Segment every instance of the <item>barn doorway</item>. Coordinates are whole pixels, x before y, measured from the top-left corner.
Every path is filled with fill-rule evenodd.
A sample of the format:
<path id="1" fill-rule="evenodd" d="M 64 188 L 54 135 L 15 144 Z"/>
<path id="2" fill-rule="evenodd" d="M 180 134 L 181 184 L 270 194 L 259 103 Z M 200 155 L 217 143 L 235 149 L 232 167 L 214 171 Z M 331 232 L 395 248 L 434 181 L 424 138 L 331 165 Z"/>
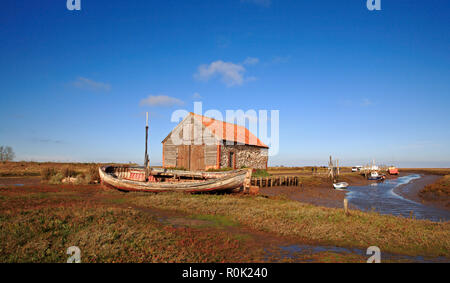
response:
<path id="1" fill-rule="evenodd" d="M 228 167 L 234 169 L 236 169 L 236 161 L 235 154 L 232 150 L 229 154 L 229 162 Z"/>
<path id="2" fill-rule="evenodd" d="M 205 170 L 204 145 L 181 145 L 177 147 L 177 157 L 176 166 L 179 168 L 183 167 L 184 168 L 191 171 L 198 171 Z"/>

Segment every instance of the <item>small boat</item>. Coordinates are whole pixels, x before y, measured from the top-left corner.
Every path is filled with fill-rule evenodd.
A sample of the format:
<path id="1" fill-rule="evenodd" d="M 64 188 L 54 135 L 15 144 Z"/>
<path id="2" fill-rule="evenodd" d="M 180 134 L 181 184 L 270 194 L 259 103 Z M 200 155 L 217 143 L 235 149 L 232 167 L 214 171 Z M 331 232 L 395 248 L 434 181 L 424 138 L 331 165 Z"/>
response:
<path id="1" fill-rule="evenodd" d="M 99 172 L 102 184 L 122 191 L 138 191 L 155 192 L 172 191 L 195 192 L 205 192 L 231 190 L 238 191 L 243 190 L 250 182 L 252 171 L 251 169 L 245 169 L 222 172 L 195 172 L 176 170 L 161 169 L 151 170 L 146 178 L 146 167 L 109 166 L 99 167 Z"/>
<path id="2" fill-rule="evenodd" d="M 340 182 L 338 183 L 334 183 L 333 186 L 336 190 L 341 190 L 345 189 L 350 185 L 346 182 Z"/>
<path id="3" fill-rule="evenodd" d="M 391 175 L 398 175 L 399 173 L 398 167 L 397 169 L 395 166 L 392 166 L 388 168 L 388 173 Z"/>
<path id="4" fill-rule="evenodd" d="M 386 177 L 385 175 L 379 175 L 378 172 L 374 171 L 375 172 L 371 172 L 370 177 L 369 175 L 368 180 L 383 181 L 387 178 Z"/>

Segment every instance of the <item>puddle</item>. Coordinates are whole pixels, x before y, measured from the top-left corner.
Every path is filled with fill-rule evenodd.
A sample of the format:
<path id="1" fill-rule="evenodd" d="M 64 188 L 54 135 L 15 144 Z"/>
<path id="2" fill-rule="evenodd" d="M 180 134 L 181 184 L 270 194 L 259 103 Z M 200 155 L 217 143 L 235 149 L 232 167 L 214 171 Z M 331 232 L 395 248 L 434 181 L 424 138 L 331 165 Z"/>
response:
<path id="1" fill-rule="evenodd" d="M 420 174 L 412 174 L 407 176 L 387 180 L 381 183 L 373 183 L 368 186 L 350 186 L 348 189 L 347 198 L 351 204 L 364 211 L 369 211 L 373 210 L 382 214 L 389 214 L 398 216 L 409 217 L 411 215 L 417 219 L 427 219 L 433 221 L 450 221 L 450 212 L 448 211 L 425 205 L 406 199 L 401 196 L 396 194 L 393 189 L 401 185 L 406 184 L 415 179 L 421 178 Z"/>
<path id="2" fill-rule="evenodd" d="M 209 221 L 196 219 L 179 217 L 170 217 L 172 218 L 166 217 L 158 217 L 157 220 L 162 223 L 171 225 L 175 228 L 190 227 L 198 227 L 211 226 L 214 224 L 213 223 Z"/>
<path id="3" fill-rule="evenodd" d="M 365 250 L 354 248 L 345 248 L 333 246 L 322 246 L 300 245 L 293 245 L 289 246 L 279 246 L 280 249 L 286 253 L 284 257 L 289 258 L 294 258 L 300 255 L 312 255 L 324 252 L 332 252 L 342 254 L 354 254 L 369 258 L 372 255 L 367 255 Z M 414 256 L 396 255 L 381 252 L 381 261 L 385 260 L 394 261 L 405 261 L 422 263 L 441 262 L 450 262 L 450 259 L 444 258 L 446 257 L 427 258 L 420 256 L 412 257 Z"/>

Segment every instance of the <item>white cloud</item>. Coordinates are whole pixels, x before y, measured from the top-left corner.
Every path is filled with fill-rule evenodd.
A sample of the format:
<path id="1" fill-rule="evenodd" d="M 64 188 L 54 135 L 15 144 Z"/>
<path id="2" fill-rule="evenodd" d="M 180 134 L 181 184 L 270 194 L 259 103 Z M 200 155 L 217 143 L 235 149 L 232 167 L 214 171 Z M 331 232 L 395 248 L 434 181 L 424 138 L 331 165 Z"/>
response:
<path id="1" fill-rule="evenodd" d="M 95 91 L 110 91 L 111 87 L 110 84 L 105 83 L 101 82 L 97 82 L 88 78 L 82 77 L 78 77 L 76 81 L 72 82 L 74 86 L 81 89 L 85 89 Z"/>
<path id="2" fill-rule="evenodd" d="M 245 67 L 243 65 L 230 62 L 226 62 L 219 60 L 208 64 L 199 65 L 197 73 L 194 74 L 194 78 L 203 81 L 207 81 L 214 77 L 219 76 L 222 82 L 226 84 L 229 87 L 243 84 L 245 80 L 244 75 L 246 71 Z"/>
<path id="3" fill-rule="evenodd" d="M 195 99 L 200 99 L 201 97 L 201 95 L 199 93 L 195 92 L 192 97 Z"/>
<path id="4" fill-rule="evenodd" d="M 267 7 L 269 7 L 271 4 L 271 0 L 241 0 L 241 2 L 250 3 L 251 3 L 262 6 Z"/>
<path id="5" fill-rule="evenodd" d="M 258 63 L 259 63 L 259 59 L 257 58 L 252 57 L 248 57 L 244 60 L 243 64 L 246 65 L 254 65 Z"/>
<path id="6" fill-rule="evenodd" d="M 168 107 L 178 105 L 182 105 L 185 103 L 179 99 L 165 95 L 150 95 L 146 98 L 141 100 L 140 102 L 140 106 L 166 106 Z"/>

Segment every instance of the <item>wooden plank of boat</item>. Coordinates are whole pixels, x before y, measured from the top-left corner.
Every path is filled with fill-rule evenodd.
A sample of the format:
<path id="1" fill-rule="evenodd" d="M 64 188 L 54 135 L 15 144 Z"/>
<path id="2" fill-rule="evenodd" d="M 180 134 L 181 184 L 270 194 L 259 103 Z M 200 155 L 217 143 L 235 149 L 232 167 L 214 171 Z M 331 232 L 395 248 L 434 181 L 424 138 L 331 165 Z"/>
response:
<path id="1" fill-rule="evenodd" d="M 151 170 L 151 174 L 153 175 L 168 176 L 187 177 L 206 178 L 216 178 L 223 177 L 230 174 L 231 173 L 240 170 L 228 171 L 217 172 L 201 171 L 187 171 L 170 169 L 162 168 L 152 168 Z M 142 170 L 144 170 L 143 167 Z"/>
<path id="2" fill-rule="evenodd" d="M 147 191 L 151 192 L 170 191 L 200 192 L 205 191 L 213 191 L 233 189 L 243 186 L 246 179 L 250 175 L 248 169 L 240 170 L 230 171 L 225 174 L 216 175 L 210 179 L 181 182 L 146 182 L 124 179 L 120 173 L 116 175 L 116 171 L 120 171 L 120 168 L 111 166 L 107 166 L 99 168 L 99 172 L 102 183 L 120 190 L 129 191 Z M 126 168 L 125 170 L 131 171 L 132 170 L 140 170 L 136 168 Z"/>

